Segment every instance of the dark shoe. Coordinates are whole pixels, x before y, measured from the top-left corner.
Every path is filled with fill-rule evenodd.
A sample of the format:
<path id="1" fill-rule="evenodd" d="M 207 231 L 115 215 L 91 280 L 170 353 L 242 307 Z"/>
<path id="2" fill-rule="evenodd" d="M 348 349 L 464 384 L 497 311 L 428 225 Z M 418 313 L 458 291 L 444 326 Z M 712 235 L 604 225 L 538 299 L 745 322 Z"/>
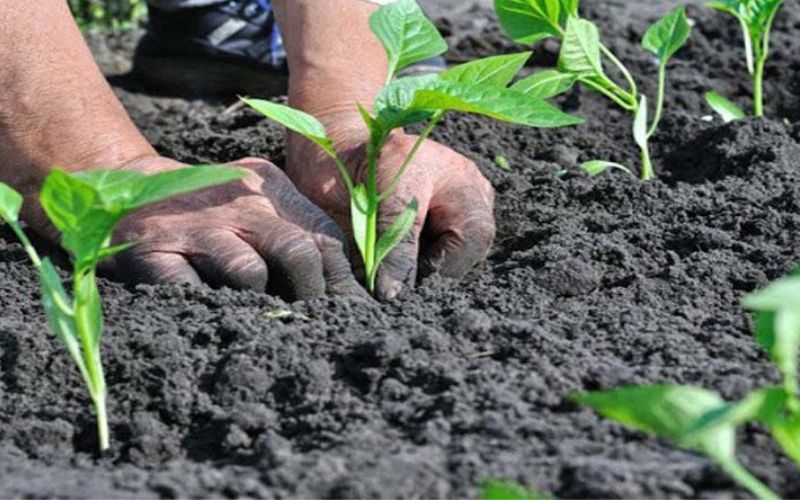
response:
<path id="1" fill-rule="evenodd" d="M 285 95 L 288 84 L 288 72 L 283 42 L 268 0 L 232 0 L 212 6 L 165 11 L 150 6 L 148 32 L 139 43 L 134 58 L 134 76 L 142 82 L 159 90 L 184 94 L 239 94 L 255 96 Z M 407 76 L 439 72 L 447 68 L 443 57 L 435 57 L 405 68 L 400 75 Z"/>
<path id="2" fill-rule="evenodd" d="M 150 7 L 148 32 L 139 43 L 134 58 L 134 75 L 141 81 L 160 90 L 182 93 L 217 94 L 276 95 L 286 93 L 288 74 L 283 43 L 268 0 L 234 0 L 207 7 L 183 9 L 172 12 Z"/>

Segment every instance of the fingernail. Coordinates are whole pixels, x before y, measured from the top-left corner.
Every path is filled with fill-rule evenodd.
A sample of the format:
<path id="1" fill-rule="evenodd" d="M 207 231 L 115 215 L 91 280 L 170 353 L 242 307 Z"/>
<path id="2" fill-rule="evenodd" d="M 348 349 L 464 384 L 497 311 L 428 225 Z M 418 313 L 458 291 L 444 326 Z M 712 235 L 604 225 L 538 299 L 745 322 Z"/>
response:
<path id="1" fill-rule="evenodd" d="M 384 292 L 383 294 L 386 300 L 393 300 L 402 292 L 404 287 L 402 283 L 398 281 L 393 280 L 384 287 Z"/>

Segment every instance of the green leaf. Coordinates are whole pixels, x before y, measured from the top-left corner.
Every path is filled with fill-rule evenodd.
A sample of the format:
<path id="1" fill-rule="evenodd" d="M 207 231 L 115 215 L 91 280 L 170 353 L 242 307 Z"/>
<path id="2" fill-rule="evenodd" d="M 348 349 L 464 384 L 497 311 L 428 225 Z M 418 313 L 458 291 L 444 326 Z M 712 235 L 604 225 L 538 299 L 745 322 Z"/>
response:
<path id="1" fill-rule="evenodd" d="M 603 160 L 593 160 L 582 163 L 580 166 L 587 174 L 594 177 L 602 174 L 611 169 L 614 169 L 622 171 L 630 175 L 635 177 L 632 171 L 627 167 L 621 164 Z"/>
<path id="2" fill-rule="evenodd" d="M 764 288 L 745 297 L 743 301 L 744 308 L 754 311 L 773 312 L 785 309 L 800 309 L 800 276 L 790 276 L 775 281 Z"/>
<path id="3" fill-rule="evenodd" d="M 556 107 L 544 101 L 531 98 L 521 93 L 512 90 L 442 81 L 443 85 L 434 90 L 418 90 L 410 108 L 422 110 L 451 110 L 484 115 L 501 121 L 535 127 L 550 128 L 582 124 L 583 120 L 565 113 Z"/>
<path id="4" fill-rule="evenodd" d="M 640 101 L 639 107 L 635 116 L 633 127 L 633 134 L 635 142 L 643 149 L 647 148 L 648 141 L 647 130 L 648 115 L 647 100 L 646 96 L 642 95 Z"/>
<path id="5" fill-rule="evenodd" d="M 400 127 L 424 121 L 431 118 L 433 114 L 431 111 L 410 109 L 411 104 L 417 91 L 423 89 L 434 89 L 441 85 L 442 80 L 436 75 L 422 75 L 400 78 L 391 82 L 390 84 L 383 88 L 376 98 L 373 107 L 376 114 L 376 122 L 383 130 L 390 131 Z"/>
<path id="6" fill-rule="evenodd" d="M 395 220 L 392 224 L 379 238 L 376 245 L 376 249 L 375 265 L 376 269 L 393 248 L 395 248 L 412 229 L 416 219 L 418 208 L 418 202 L 415 197 L 406 208 Z"/>
<path id="7" fill-rule="evenodd" d="M 247 174 L 243 169 L 223 166 L 197 166 L 171 170 L 149 175 L 134 171 L 114 170 L 96 170 L 77 173 L 72 175 L 94 188 L 104 208 L 110 212 L 126 212 L 182 194 L 203 189 L 243 178 Z"/>
<path id="8" fill-rule="evenodd" d="M 367 233 L 367 215 L 364 211 L 369 204 L 366 188 L 363 184 L 359 184 L 354 187 L 353 192 L 354 196 L 351 200 L 351 221 L 354 239 L 362 257 L 365 258 Z"/>
<path id="9" fill-rule="evenodd" d="M 456 66 L 445 71 L 439 75 L 441 79 L 465 83 L 491 85 L 505 88 L 513 79 L 531 56 L 530 51 L 516 54 L 502 55 L 480 59 Z"/>
<path id="10" fill-rule="evenodd" d="M 321 122 L 311 115 L 287 106 L 260 99 L 242 99 L 246 104 L 268 118 L 279 123 L 290 130 L 299 134 L 318 145 L 328 152 L 334 148 L 332 142 L 328 137 L 324 126 Z"/>
<path id="11" fill-rule="evenodd" d="M 0 217 L 1 217 L 8 222 L 17 222 L 23 201 L 22 195 L 6 184 L 0 182 Z"/>
<path id="12" fill-rule="evenodd" d="M 83 325 L 82 331 L 88 338 L 95 353 L 99 348 L 103 324 L 102 310 L 100 297 L 93 269 L 78 273 L 74 282 L 75 314 L 75 320 L 77 325 Z"/>
<path id="13" fill-rule="evenodd" d="M 581 77 L 599 76 L 604 74 L 601 57 L 601 46 L 598 28 L 590 21 L 578 18 L 569 18 L 559 57 L 558 67 L 561 72 L 568 73 L 573 73 Z"/>
<path id="14" fill-rule="evenodd" d="M 62 245 L 80 262 L 93 260 L 96 253 L 109 239 L 114 226 L 121 217 L 122 213 L 110 213 L 103 207 L 97 191 L 90 185 L 78 178 L 58 169 L 52 169 L 45 180 L 40 195 L 41 204 L 45 212 L 62 235 Z"/>
<path id="15" fill-rule="evenodd" d="M 742 109 L 731 101 L 716 92 L 705 92 L 705 98 L 707 102 L 716 113 L 719 114 L 722 119 L 725 123 L 745 118 L 746 114 Z"/>
<path id="16" fill-rule="evenodd" d="M 42 302 L 48 321 L 49 326 L 58 339 L 62 342 L 70 356 L 76 364 L 84 380 L 88 385 L 88 377 L 71 305 L 66 291 L 63 286 L 56 270 L 49 258 L 44 258 L 41 265 L 38 269 L 41 284 Z"/>
<path id="17" fill-rule="evenodd" d="M 782 375 L 786 386 L 793 391 L 797 389 L 797 358 L 800 351 L 800 309 L 792 308 L 773 311 L 759 311 L 756 315 L 756 340 L 765 350 Z"/>
<path id="18" fill-rule="evenodd" d="M 536 73 L 513 84 L 510 88 L 514 90 L 536 99 L 548 99 L 554 97 L 570 90 L 578 79 L 577 75 L 570 73 L 563 73 L 557 70 L 545 70 Z"/>
<path id="19" fill-rule="evenodd" d="M 479 498 L 482 500 L 546 500 L 548 496 L 529 490 L 523 486 L 512 482 L 491 480 L 484 483 L 481 487 Z"/>
<path id="20" fill-rule="evenodd" d="M 685 386 L 653 385 L 621 388 L 608 391 L 583 394 L 573 397 L 577 402 L 588 405 L 602 415 L 633 429 L 651 433 L 670 440 L 683 447 L 704 452 L 717 460 L 729 462 L 734 459 L 735 441 L 735 429 L 731 426 L 719 426 L 700 434 L 688 432 L 694 429 L 698 420 L 707 412 L 723 406 L 725 402 L 718 394 L 701 388 Z"/>
<path id="21" fill-rule="evenodd" d="M 774 439 L 778 442 L 785 453 L 789 457 L 800 467 L 800 415 L 798 415 L 777 422 L 770 427 Z"/>
<path id="22" fill-rule="evenodd" d="M 708 411 L 700 417 L 686 434 L 688 438 L 696 437 L 717 428 L 728 426 L 737 427 L 748 422 L 760 422 L 770 425 L 780 418 L 787 402 L 787 395 L 783 387 L 772 387 L 765 389 L 758 390 L 747 395 L 743 400 L 733 403 L 728 403 Z"/>
<path id="23" fill-rule="evenodd" d="M 370 16 L 369 25 L 374 35 L 381 41 L 387 54 L 389 65 L 389 73 L 391 77 L 404 68 L 413 63 L 439 55 L 447 51 L 447 44 L 433 24 L 427 18 L 415 0 L 399 0 L 382 6 Z"/>
<path id="24" fill-rule="evenodd" d="M 501 25 L 513 40 L 521 44 L 534 44 L 549 37 L 560 37 L 563 33 L 563 28 L 569 16 L 577 16 L 578 0 L 495 0 L 495 8 Z"/>
<path id="25" fill-rule="evenodd" d="M 643 47 L 656 55 L 662 64 L 666 64 L 669 59 L 681 48 L 684 46 L 690 35 L 691 31 L 691 27 L 686 15 L 685 7 L 682 6 L 677 8 L 650 27 L 647 31 L 642 42 Z"/>

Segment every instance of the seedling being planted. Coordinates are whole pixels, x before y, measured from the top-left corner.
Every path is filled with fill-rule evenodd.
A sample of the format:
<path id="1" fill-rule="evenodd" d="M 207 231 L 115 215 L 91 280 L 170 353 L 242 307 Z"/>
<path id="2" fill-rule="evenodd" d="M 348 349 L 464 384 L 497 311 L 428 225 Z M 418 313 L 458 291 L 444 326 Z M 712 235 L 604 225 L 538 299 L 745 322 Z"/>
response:
<path id="1" fill-rule="evenodd" d="M 784 0 L 719 0 L 710 2 L 707 6 L 733 15 L 739 22 L 743 34 L 745 55 L 747 68 L 752 80 L 754 115 L 761 118 L 764 113 L 764 101 L 763 82 L 765 65 L 769 55 L 771 27 Z M 705 95 L 709 105 L 727 122 L 745 117 L 746 113 L 738 106 L 719 94 L 710 92 Z"/>
<path id="2" fill-rule="evenodd" d="M 542 71 L 516 83 L 511 87 L 535 99 L 546 99 L 568 91 L 576 82 L 605 96 L 633 116 L 633 137 L 641 151 L 641 179 L 650 181 L 655 176 L 650 153 L 649 140 L 656 133 L 663 113 L 667 63 L 688 40 L 691 30 L 684 7 L 677 8 L 648 29 L 642 41 L 642 46 L 658 58 L 658 89 L 653 120 L 648 120 L 648 98 L 639 93 L 637 84 L 627 67 L 601 41 L 598 27 L 591 21 L 581 18 L 578 11 L 579 0 L 495 0 L 495 7 L 501 24 L 512 39 L 521 44 L 534 44 L 550 37 L 560 38 L 562 44 L 557 69 Z M 627 167 L 612 162 L 594 160 L 584 165 L 585 170 L 594 176 L 614 167 L 629 171 Z M 623 77 L 625 84 L 616 83 L 605 71 L 604 62 L 610 62 Z"/>
<path id="3" fill-rule="evenodd" d="M 377 229 L 380 204 L 391 196 L 425 140 L 448 111 L 459 111 L 484 115 L 501 121 L 536 127 L 559 127 L 583 123 L 580 119 L 566 114 L 542 99 L 533 98 L 507 86 L 529 58 L 531 53 L 513 54 L 482 59 L 452 68 L 439 75 L 396 78 L 398 72 L 413 63 L 444 53 L 448 49 L 445 41 L 414 0 L 400 0 L 379 8 L 370 18 L 370 28 L 383 45 L 387 54 L 389 69 L 384 87 L 369 110 L 361 103 L 355 103 L 370 135 L 366 150 L 366 170 L 364 179 L 351 179 L 349 168 L 340 158 L 322 123 L 312 116 L 290 107 L 256 99 L 245 99 L 246 103 L 259 112 L 313 142 L 332 159 L 350 196 L 352 233 L 364 265 L 366 284 L 370 291 L 374 291 L 377 273 L 382 261 L 411 230 L 417 217 L 417 201 L 409 200 L 405 211 L 399 215 L 387 231 L 379 235 Z M 386 185 L 378 186 L 378 158 L 391 133 L 397 129 L 422 122 L 427 124 L 394 177 Z"/>
<path id="4" fill-rule="evenodd" d="M 782 384 L 755 390 L 737 402 L 726 402 L 715 392 L 692 386 L 668 385 L 640 386 L 576 395 L 572 399 L 591 407 L 602 415 L 632 428 L 657 435 L 673 442 L 679 446 L 702 453 L 714 460 L 735 480 L 758 498 L 775 499 L 780 498 L 740 464 L 735 455 L 735 432 L 737 427 L 751 421 L 765 425 L 788 457 L 800 466 L 800 401 L 798 397 L 797 360 L 800 349 L 800 274 L 778 281 L 744 299 L 745 307 L 755 312 L 756 340 L 766 352 L 782 376 Z"/>
<path id="5" fill-rule="evenodd" d="M 106 385 L 100 351 L 103 322 L 101 302 L 95 277 L 98 262 L 131 247 L 132 243 L 110 246 L 111 235 L 118 222 L 128 213 L 143 206 L 177 195 L 242 178 L 245 173 L 238 169 L 219 167 L 194 167 L 169 171 L 150 176 L 131 171 L 99 170 L 70 174 L 54 168 L 45 180 L 40 196 L 41 205 L 51 222 L 61 233 L 61 242 L 72 258 L 72 293 L 68 295 L 52 262 L 47 258 L 40 258 L 20 225 L 19 216 L 23 201 L 22 196 L 10 187 L 0 182 L 0 215 L 16 233 L 38 273 L 41 284 L 42 303 L 51 329 L 63 344 L 75 364 L 87 388 L 96 412 L 98 439 L 101 452 L 109 448 L 109 432 L 106 405 Z"/>

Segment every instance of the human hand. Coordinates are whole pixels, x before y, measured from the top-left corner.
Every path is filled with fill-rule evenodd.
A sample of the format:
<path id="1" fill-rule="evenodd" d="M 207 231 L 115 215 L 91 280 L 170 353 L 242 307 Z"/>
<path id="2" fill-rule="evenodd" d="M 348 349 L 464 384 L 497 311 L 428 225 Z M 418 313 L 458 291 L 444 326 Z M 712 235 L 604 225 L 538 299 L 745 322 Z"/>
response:
<path id="1" fill-rule="evenodd" d="M 344 236 L 333 221 L 299 192 L 281 170 L 265 160 L 251 158 L 238 161 L 232 164 L 250 171 L 250 175 L 241 181 L 174 198 L 139 210 L 123 220 L 114 235 L 115 243 L 133 241 L 140 242 L 136 246 L 103 262 L 101 269 L 112 276 L 126 281 L 158 283 L 208 283 L 212 285 L 272 292 L 298 299 L 312 298 L 326 293 L 364 295 L 365 291 L 356 283 L 344 250 Z M 181 163 L 158 157 L 146 157 L 123 167 L 148 173 L 182 167 Z"/>
<path id="2" fill-rule="evenodd" d="M 426 141 L 420 149 L 392 195 L 380 205 L 379 234 L 386 230 L 413 198 L 417 199 L 419 208 L 414 228 L 407 236 L 384 260 L 377 274 L 376 295 L 381 299 L 393 299 L 405 288 L 412 288 L 419 270 L 424 274 L 438 272 L 443 276 L 459 278 L 487 255 L 496 233 L 493 213 L 494 191 L 473 162 L 448 148 L 432 141 Z M 289 135 L 287 173 L 301 192 L 326 212 L 343 228 L 350 229 L 350 200 L 346 189 L 333 163 L 315 147 L 299 136 Z M 326 120 L 328 134 L 334 141 L 355 182 L 363 180 L 365 167 L 365 146 L 368 136 L 363 124 L 357 117 Z M 384 189 L 398 171 L 417 138 L 401 132 L 394 132 L 381 152 L 378 170 L 379 189 Z"/>

